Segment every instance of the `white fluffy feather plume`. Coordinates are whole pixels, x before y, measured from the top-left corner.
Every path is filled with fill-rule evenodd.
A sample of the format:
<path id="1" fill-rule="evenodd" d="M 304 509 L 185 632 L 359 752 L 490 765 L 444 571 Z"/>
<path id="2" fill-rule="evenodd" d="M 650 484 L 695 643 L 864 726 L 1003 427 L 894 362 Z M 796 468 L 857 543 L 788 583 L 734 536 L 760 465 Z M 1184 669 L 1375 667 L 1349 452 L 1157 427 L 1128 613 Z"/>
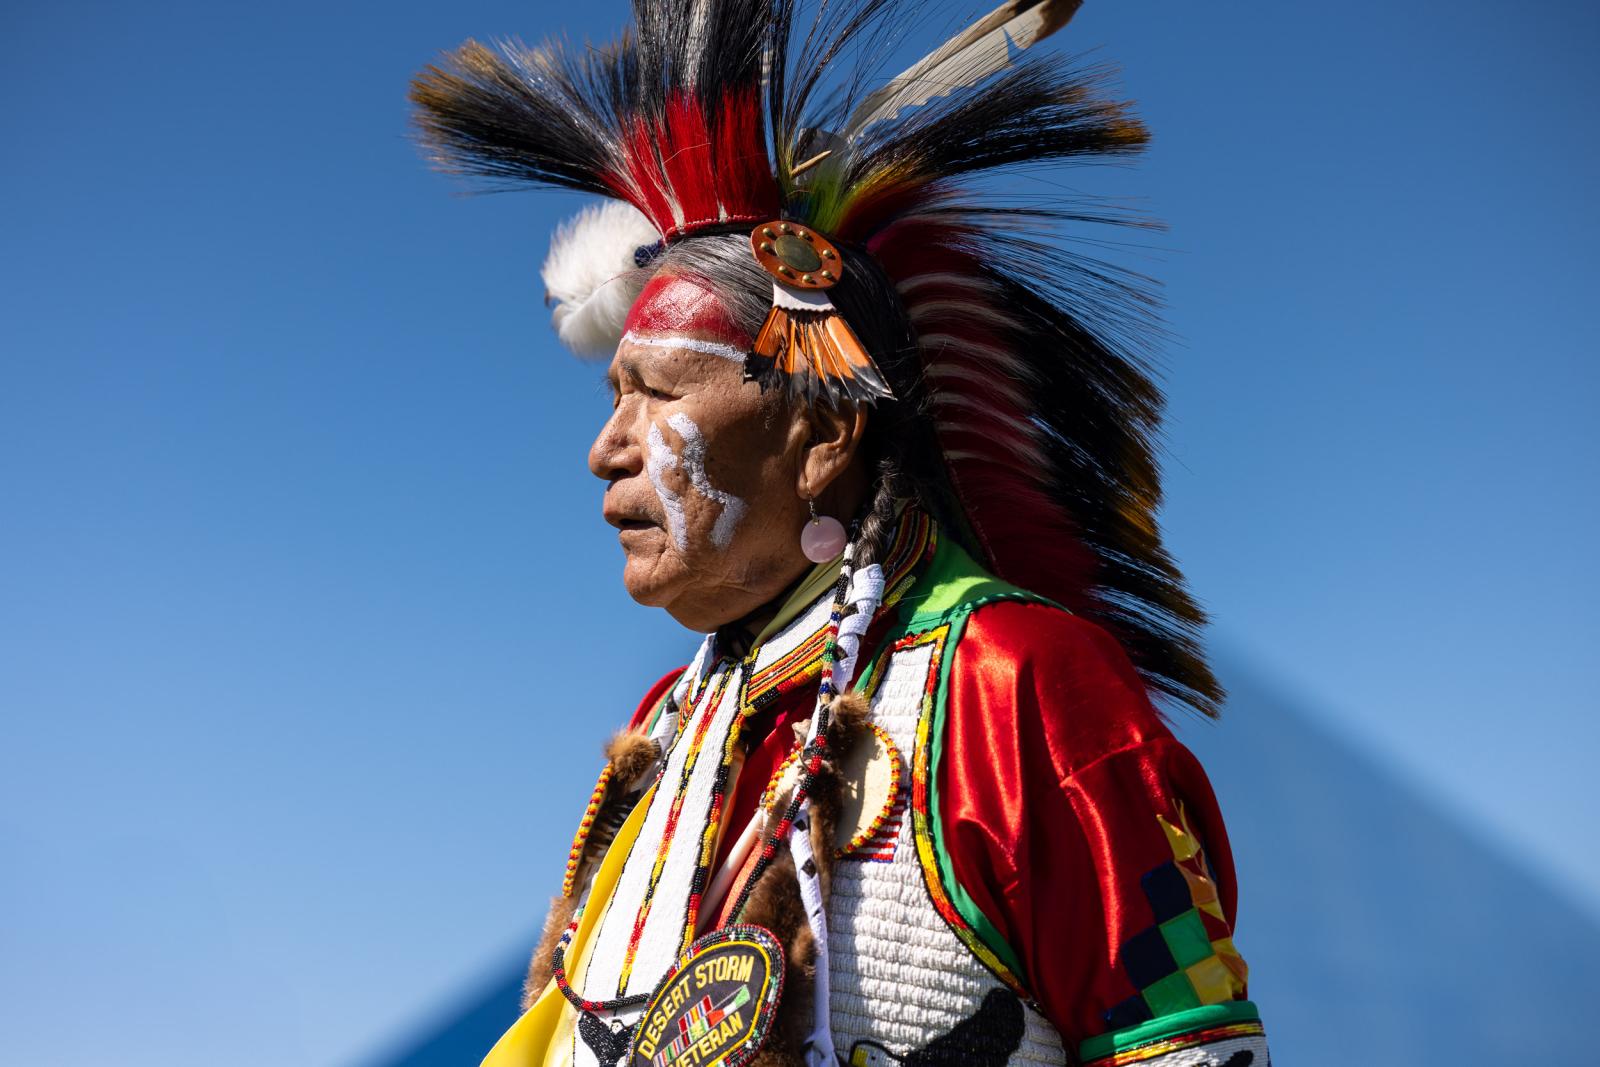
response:
<path id="1" fill-rule="evenodd" d="M 622 338 L 626 314 L 641 290 L 648 272 L 637 269 L 634 257 L 637 248 L 655 243 L 661 235 L 642 213 L 626 202 L 609 200 L 588 207 L 560 227 L 553 236 L 550 249 L 541 270 L 548 304 L 553 302 L 552 321 L 562 343 L 578 355 L 594 358 L 610 356 Z"/>

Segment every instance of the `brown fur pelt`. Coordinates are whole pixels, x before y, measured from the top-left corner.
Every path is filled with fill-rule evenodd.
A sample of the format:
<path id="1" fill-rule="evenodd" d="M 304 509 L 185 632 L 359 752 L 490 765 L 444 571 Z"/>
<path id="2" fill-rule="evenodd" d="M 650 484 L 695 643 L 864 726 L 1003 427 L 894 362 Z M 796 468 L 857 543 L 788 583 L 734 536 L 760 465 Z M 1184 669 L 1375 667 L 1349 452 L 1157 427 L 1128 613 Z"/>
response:
<path id="1" fill-rule="evenodd" d="M 785 845 L 783 854 L 768 867 L 748 899 L 738 921 L 763 927 L 772 933 L 783 947 L 785 960 L 784 988 L 773 1029 L 749 1067 L 803 1067 L 802 1043 L 809 1033 L 812 1021 L 816 944 L 802 905 L 793 859 Z"/>
<path id="2" fill-rule="evenodd" d="M 521 1008 L 525 1013 L 538 998 L 552 977 L 552 958 L 557 944 L 570 923 L 577 906 L 577 897 L 555 896 L 551 901 L 541 938 L 532 956 L 523 987 Z"/>
<path id="3" fill-rule="evenodd" d="M 783 947 L 785 959 L 784 991 L 772 1033 L 752 1062 L 750 1067 L 803 1067 L 802 1045 L 812 1027 L 816 953 L 815 939 L 804 911 L 793 857 L 786 842 L 777 858 L 762 875 L 735 921 L 760 926 L 770 931 Z M 831 765 L 825 762 L 813 780 L 809 796 L 809 830 L 825 907 L 831 887 L 835 829 L 840 806 L 841 786 Z M 786 795 L 776 799 L 762 836 L 770 835 L 792 798 Z"/>
<path id="4" fill-rule="evenodd" d="M 608 740 L 605 752 L 611 775 L 584 847 L 573 886 L 581 886 L 599 857 L 604 856 L 629 811 L 624 802 L 629 795 L 629 787 L 639 780 L 661 756 L 660 745 L 642 732 L 623 730 Z M 524 984 L 522 1007 L 525 1012 L 540 995 L 552 976 L 552 961 L 555 948 L 576 912 L 577 891 L 573 897 L 553 897 L 539 943 L 532 956 Z"/>
<path id="5" fill-rule="evenodd" d="M 833 718 L 830 724 L 830 742 L 844 743 L 871 719 L 871 705 L 866 696 L 857 690 L 837 695 L 828 707 Z"/>
<path id="6" fill-rule="evenodd" d="M 612 771 L 613 781 L 618 790 L 625 790 L 636 782 L 661 756 L 660 744 L 640 731 L 623 730 L 616 733 L 606 746 L 605 754 Z"/>
<path id="7" fill-rule="evenodd" d="M 757 925 L 769 930 L 783 947 L 785 959 L 785 989 L 772 1034 L 749 1067 L 803 1067 L 802 1045 L 812 1026 L 816 945 L 801 899 L 793 858 L 785 841 L 778 856 L 757 881 L 735 922 Z M 614 737 L 606 750 L 614 772 L 586 847 L 578 879 L 586 877 L 592 864 L 603 855 L 621 822 L 615 810 L 626 790 L 660 755 L 659 747 L 642 734 L 623 732 Z M 806 811 L 824 904 L 829 898 L 842 787 L 832 763 L 825 762 L 812 782 Z M 529 1008 L 551 979 L 551 957 L 576 908 L 575 898 L 554 898 L 540 942 L 533 956 L 524 989 L 523 1011 Z M 840 753 L 856 740 L 871 714 L 869 702 L 857 692 L 837 696 L 830 708 L 829 746 Z M 762 833 L 768 838 L 789 805 L 791 794 L 776 797 Z"/>

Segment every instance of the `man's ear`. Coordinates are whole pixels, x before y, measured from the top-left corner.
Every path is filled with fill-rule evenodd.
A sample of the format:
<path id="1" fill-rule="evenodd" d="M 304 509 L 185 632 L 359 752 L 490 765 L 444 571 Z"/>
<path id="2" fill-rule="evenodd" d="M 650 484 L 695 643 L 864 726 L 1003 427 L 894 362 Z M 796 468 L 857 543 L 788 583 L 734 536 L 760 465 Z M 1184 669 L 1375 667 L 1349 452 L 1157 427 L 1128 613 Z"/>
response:
<path id="1" fill-rule="evenodd" d="M 796 490 L 803 499 L 817 499 L 850 467 L 863 442 L 868 420 L 868 412 L 864 405 L 840 404 L 836 406 L 821 403 L 810 405 L 805 417 L 809 436 L 803 446 Z"/>

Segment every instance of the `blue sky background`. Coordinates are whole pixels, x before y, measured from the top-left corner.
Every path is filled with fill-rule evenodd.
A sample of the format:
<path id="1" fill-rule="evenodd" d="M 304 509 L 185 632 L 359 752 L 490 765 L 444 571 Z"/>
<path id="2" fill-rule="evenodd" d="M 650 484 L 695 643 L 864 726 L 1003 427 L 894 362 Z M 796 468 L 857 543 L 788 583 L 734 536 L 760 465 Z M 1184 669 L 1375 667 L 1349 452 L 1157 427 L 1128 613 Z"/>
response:
<path id="1" fill-rule="evenodd" d="M 626 598 L 584 453 L 605 409 L 596 368 L 565 357 L 548 330 L 536 273 L 550 228 L 579 202 L 556 194 L 455 197 L 461 186 L 426 170 L 407 138 L 406 79 L 439 51 L 471 35 L 613 34 L 623 5 L 12 5 L 0 14 L 4 224 L 0 229 L 0 996 L 0 1062 L 34 1064 L 345 1064 L 387 1042 L 529 941 L 599 761 L 598 743 L 694 639 Z M 1138 167 L 1052 176 L 1066 187 L 1134 196 L 1172 229 L 1126 261 L 1165 279 L 1170 315 L 1169 539 L 1216 620 L 1215 641 L 1598 918 L 1596 634 L 1596 292 L 1600 131 L 1593 120 L 1600 14 L 1589 4 L 1394 3 L 1372 10 L 1091 0 L 1061 42 L 1117 62 L 1157 141 Z"/>

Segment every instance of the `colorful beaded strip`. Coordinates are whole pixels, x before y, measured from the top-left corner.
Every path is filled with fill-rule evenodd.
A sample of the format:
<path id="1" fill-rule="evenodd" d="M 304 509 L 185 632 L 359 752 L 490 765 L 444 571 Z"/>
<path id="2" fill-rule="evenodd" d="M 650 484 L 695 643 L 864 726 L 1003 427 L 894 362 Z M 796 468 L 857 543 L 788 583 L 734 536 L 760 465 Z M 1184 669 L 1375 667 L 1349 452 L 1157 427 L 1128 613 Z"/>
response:
<path id="1" fill-rule="evenodd" d="M 934 703 L 940 672 L 940 661 L 946 651 L 946 643 L 951 627 L 946 623 L 928 632 L 908 635 L 895 643 L 890 652 L 931 642 L 930 663 L 918 721 L 912 769 L 911 809 L 913 836 L 931 902 L 958 939 L 998 978 L 1026 1001 L 1029 997 L 1020 979 L 967 922 L 951 898 L 944 882 L 932 833 L 930 753 L 932 748 L 931 727 L 934 716 Z"/>
<path id="2" fill-rule="evenodd" d="M 566 952 L 578 928 L 584 909 L 580 907 L 555 948 L 552 958 L 552 972 L 557 988 L 568 1002 L 581 1011 L 592 1013 L 616 1011 L 645 1003 L 650 997 L 649 993 L 638 994 L 601 1001 L 592 1001 L 582 997 L 571 985 L 567 974 L 565 962 Z"/>
<path id="3" fill-rule="evenodd" d="M 601 772 L 581 820 L 570 849 L 565 871 L 562 888 L 562 896 L 568 899 L 572 896 L 578 871 L 582 861 L 584 849 L 603 800 L 612 775 L 612 765 L 608 762 Z"/>
<path id="4" fill-rule="evenodd" d="M 658 848 L 645 898 L 636 917 L 619 986 L 619 994 L 625 989 L 644 926 L 665 861 L 665 857 L 681 808 L 686 783 L 714 715 L 709 712 L 699 718 L 677 791 L 673 799 L 662 841 Z M 591 1012 L 614 1011 L 644 1003 L 649 994 L 638 994 L 597 1001 L 584 998 L 570 985 L 565 966 L 566 951 L 577 931 L 584 909 L 579 908 L 552 955 L 552 973 L 558 989 L 566 1000 L 581 1010 Z M 715 708 L 720 701 L 731 672 L 726 672 L 704 707 Z M 593 799 L 579 830 L 584 836 L 599 805 Z M 692 702 L 680 717 L 679 728 L 695 716 L 696 706 Z M 609 763 L 594 794 L 601 795 L 610 771 Z M 666 763 L 664 759 L 659 774 L 665 774 Z M 697 695 L 705 695 L 702 688 Z"/>
<path id="5" fill-rule="evenodd" d="M 732 766 L 735 747 L 740 736 L 744 720 L 750 709 L 743 697 L 743 681 L 741 681 L 741 692 L 738 696 L 737 705 L 739 709 L 735 720 L 730 726 L 713 786 L 708 819 L 702 837 L 700 851 L 692 877 L 679 948 L 680 953 L 687 951 L 693 942 L 700 909 L 713 861 L 726 799 L 728 782 Z"/>
<path id="6" fill-rule="evenodd" d="M 879 738 L 894 769 L 884 805 L 869 823 L 857 832 L 847 844 L 834 848 L 834 858 L 842 858 L 857 851 L 879 835 L 895 813 L 903 793 L 901 778 L 902 758 L 899 750 L 888 733 L 878 724 L 869 724 L 869 729 Z M 785 777 L 803 755 L 803 749 L 798 746 L 776 767 L 758 802 L 761 809 L 770 810 L 777 801 L 780 787 Z"/>
<path id="7" fill-rule="evenodd" d="M 795 649 L 752 674 L 747 687 L 748 701 L 759 708 L 768 707 L 773 700 L 816 681 L 820 673 L 822 653 L 826 646 L 829 628 L 826 623 Z M 883 562 L 885 577 L 885 594 L 878 608 L 882 612 L 894 607 L 916 580 L 916 569 L 922 561 L 930 557 L 937 544 L 937 538 L 930 519 L 919 511 L 898 526 L 894 542 Z"/>
<path id="8" fill-rule="evenodd" d="M 883 807 L 870 823 L 853 836 L 847 845 L 835 849 L 835 858 L 841 858 L 859 849 L 877 836 L 894 813 L 901 794 L 901 754 L 888 733 L 876 724 L 870 724 L 870 728 L 882 744 L 893 768 L 888 794 Z"/>
<path id="9" fill-rule="evenodd" d="M 633 966 L 680 816 L 690 777 L 696 765 L 716 709 L 722 701 L 726 687 L 734 672 L 729 669 L 723 673 L 713 691 L 699 708 L 691 708 L 689 715 L 699 715 L 657 849 L 648 883 L 631 932 L 619 978 L 617 990 L 620 996 L 627 987 Z"/>
<path id="10" fill-rule="evenodd" d="M 1120 1051 L 1088 1062 L 1085 1067 L 1124 1067 L 1174 1053 L 1227 1040 L 1264 1035 L 1264 1025 L 1257 1020 L 1224 1025 L 1160 1040 L 1131 1049 Z"/>
<path id="11" fill-rule="evenodd" d="M 776 802 L 779 786 L 787 772 L 798 762 L 803 753 L 803 745 L 797 740 L 795 747 L 778 766 L 767 784 L 757 805 L 764 810 L 770 810 Z"/>
<path id="12" fill-rule="evenodd" d="M 736 919 L 743 910 L 753 889 L 776 856 L 780 845 L 788 836 L 827 754 L 831 699 L 835 696 L 833 671 L 837 653 L 837 637 L 852 576 L 855 541 L 852 530 L 852 537 L 845 550 L 829 619 L 828 639 L 824 648 L 814 737 L 801 753 L 804 770 L 785 813 L 765 842 L 728 915 Z"/>
<path id="13" fill-rule="evenodd" d="M 565 999 L 581 1011 L 593 1013 L 614 1011 L 647 1003 L 650 994 L 620 995 L 625 990 L 680 811 L 689 776 L 732 671 L 725 671 L 709 700 L 692 702 L 677 725 L 680 735 L 697 710 L 705 710 L 696 729 L 654 862 L 651 877 L 632 930 L 615 998 L 596 1002 L 583 997 L 570 985 L 565 966 L 566 952 L 583 916 L 580 908 L 555 948 L 552 960 L 553 979 Z M 747 903 L 750 894 L 790 831 L 827 754 L 831 702 L 836 693 L 833 676 L 837 653 L 837 636 L 853 571 L 854 537 L 852 531 L 836 586 L 823 652 L 817 711 L 818 722 L 814 739 L 797 755 L 804 760 L 804 771 L 784 814 L 764 845 L 729 914 L 736 917 Z M 691 891 L 688 928 L 690 938 L 707 868 L 705 842 Z M 725 789 L 727 764 L 725 760 L 712 796 L 712 825 L 719 815 Z M 734 723 L 729 734 L 737 736 L 739 723 Z"/>

